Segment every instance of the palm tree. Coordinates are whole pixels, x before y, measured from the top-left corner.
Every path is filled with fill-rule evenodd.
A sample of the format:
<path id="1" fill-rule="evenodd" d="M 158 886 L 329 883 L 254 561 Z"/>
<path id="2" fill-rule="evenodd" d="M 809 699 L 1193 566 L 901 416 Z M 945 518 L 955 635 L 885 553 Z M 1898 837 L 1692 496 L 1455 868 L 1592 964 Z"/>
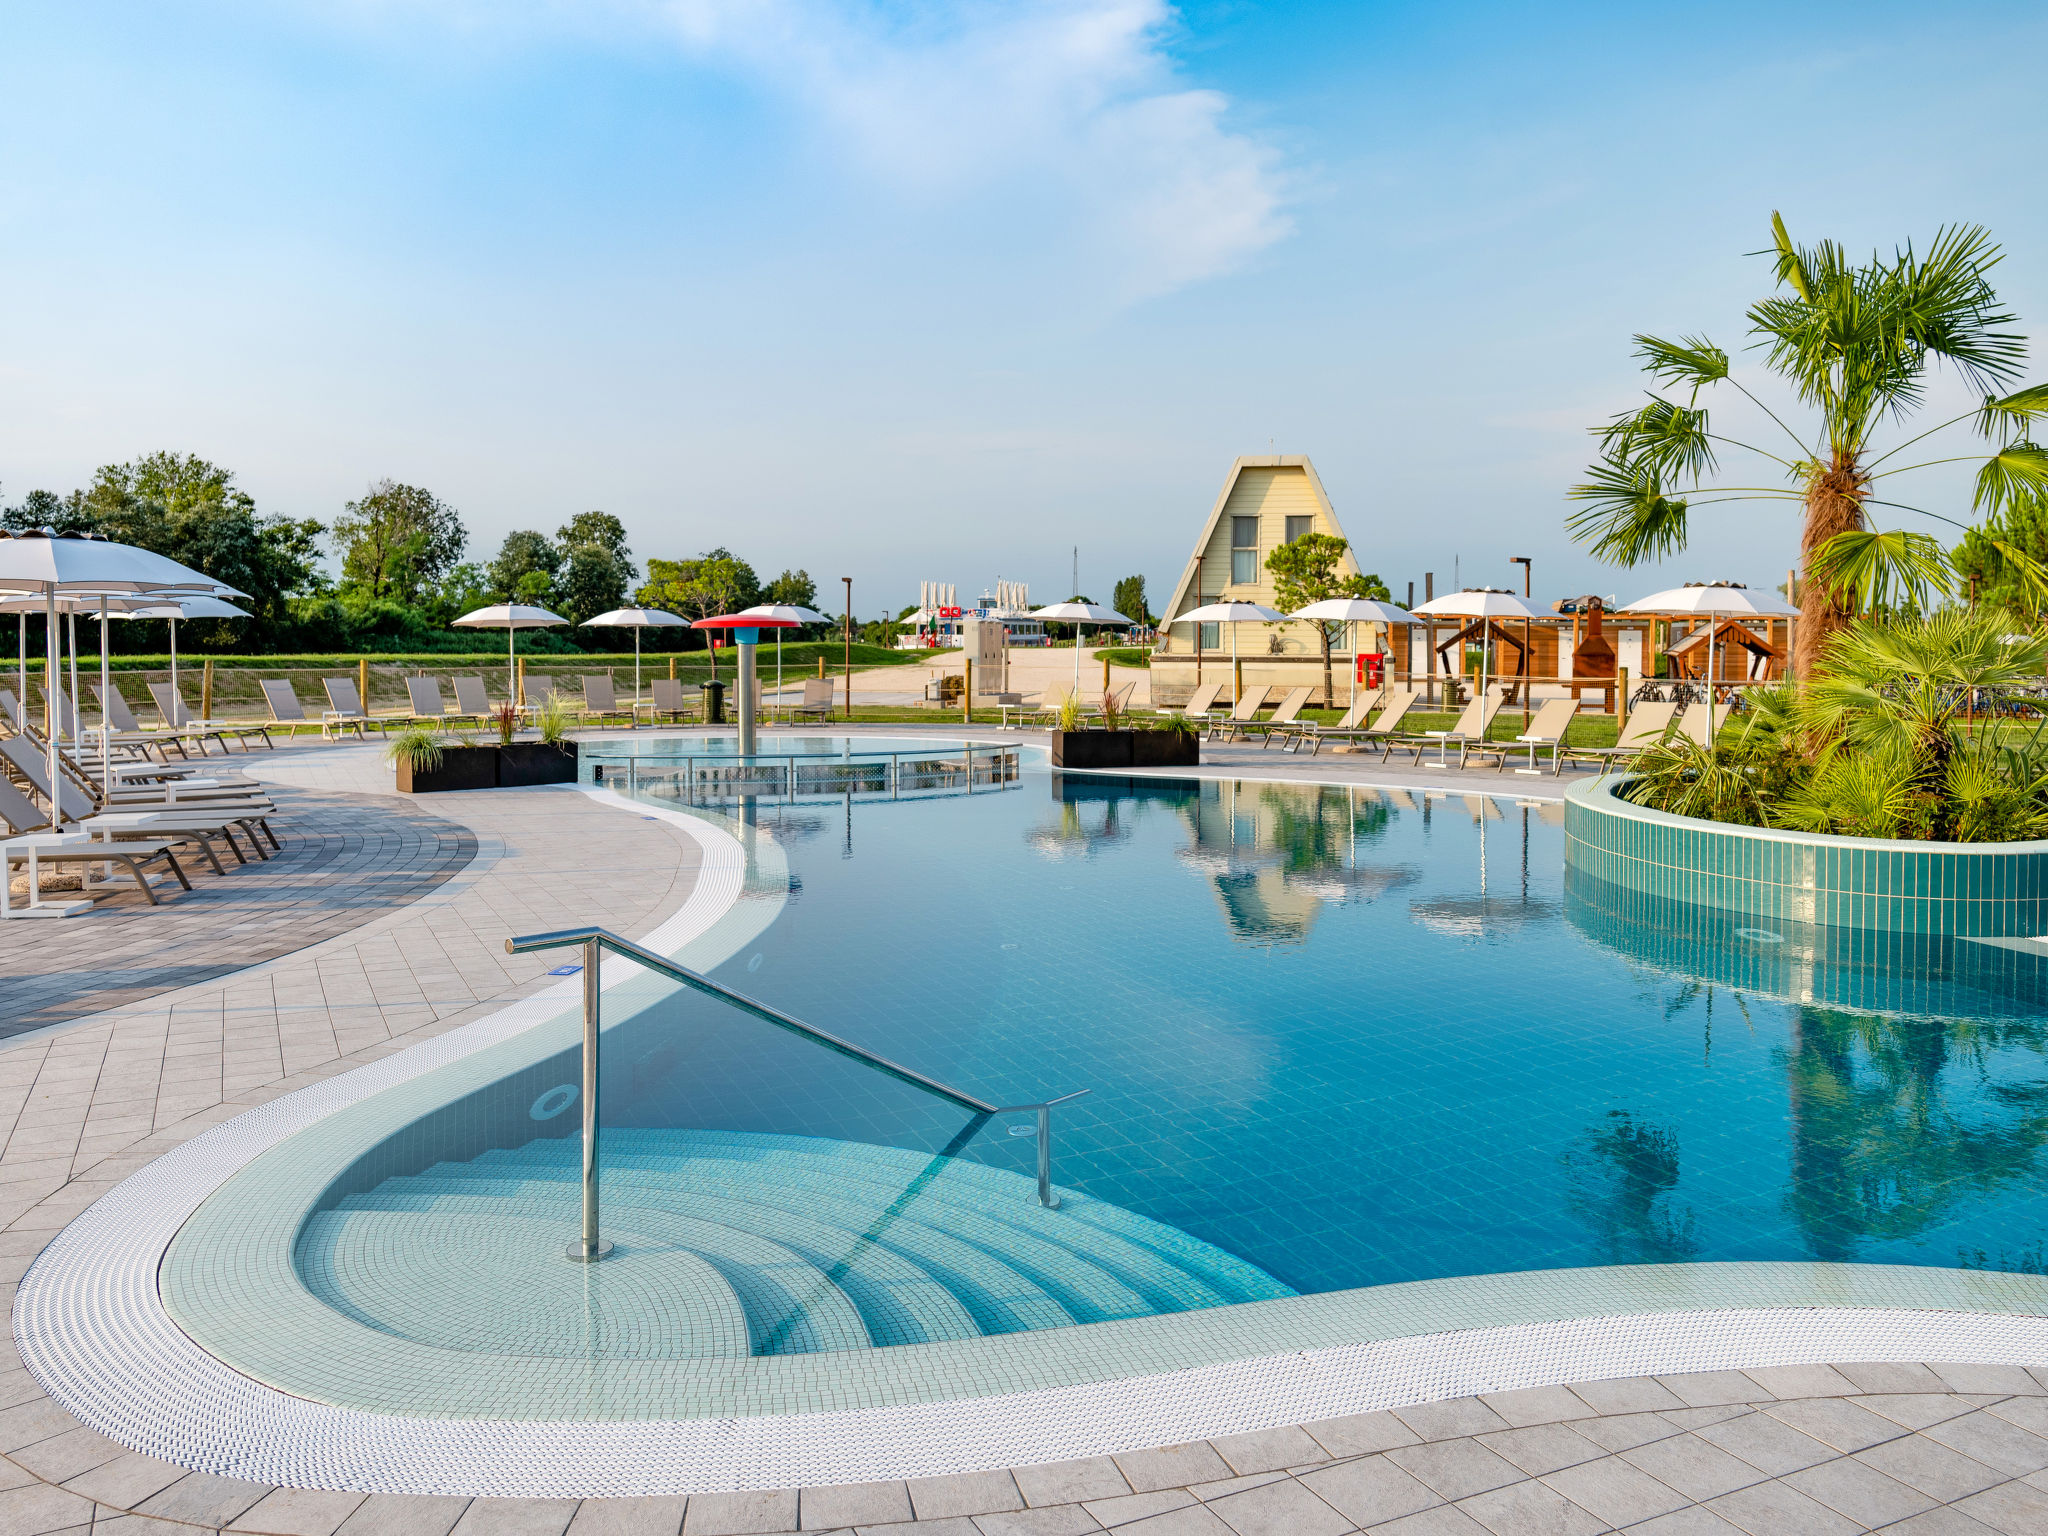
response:
<path id="1" fill-rule="evenodd" d="M 1967 460 L 1978 464 L 1973 507 L 2002 554 L 2045 586 L 2048 572 L 2000 537 L 1998 520 L 2015 495 L 2048 487 L 2048 453 L 2028 437 L 2032 423 L 2048 413 L 2048 385 L 2009 391 L 2024 365 L 2026 346 L 2014 315 L 2002 310 L 1986 276 L 2001 254 L 1981 227 L 1944 227 L 1923 257 L 1911 248 L 1857 267 L 1831 240 L 1811 249 L 1796 247 L 1773 212 L 1776 293 L 1748 311 L 1753 345 L 1816 418 L 1804 437 L 1732 375 L 1729 354 L 1702 337 L 1635 337 L 1637 355 L 1658 384 L 1690 390 L 1683 403 L 1652 392 L 1650 403 L 1597 429 L 1602 455 L 1568 495 L 1584 505 L 1567 520 L 1568 531 L 1602 558 L 1626 567 L 1684 550 L 1691 507 L 1740 500 L 1781 500 L 1803 508 L 1801 607 L 1793 672 L 1808 678 L 1829 636 L 1864 606 L 1948 589 L 1951 567 L 1941 544 L 1924 532 L 1872 529 L 1867 513 L 1878 506 L 1956 521 L 1892 499 L 1888 480 L 1914 470 Z M 1928 368 L 1946 360 L 1984 402 L 1877 454 L 1873 440 L 1883 425 L 1902 423 L 1923 404 Z M 1713 432 L 1702 394 L 1722 382 L 1738 390 L 1784 432 L 1781 452 Z M 1968 421 L 1993 450 L 1890 466 L 1905 448 Z M 1705 484 L 1718 471 L 1717 444 L 1746 450 L 1778 466 L 1777 484 Z"/>

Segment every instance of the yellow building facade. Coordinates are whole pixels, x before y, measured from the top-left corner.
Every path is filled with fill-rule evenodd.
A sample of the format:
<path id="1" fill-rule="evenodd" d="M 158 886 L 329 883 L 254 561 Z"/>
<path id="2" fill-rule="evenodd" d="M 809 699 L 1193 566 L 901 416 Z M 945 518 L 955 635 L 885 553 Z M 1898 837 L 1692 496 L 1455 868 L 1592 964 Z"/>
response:
<path id="1" fill-rule="evenodd" d="M 1310 460 L 1304 455 L 1241 457 L 1233 463 L 1163 612 L 1160 639 L 1152 658 L 1152 697 L 1156 706 L 1183 703 L 1201 681 L 1225 680 L 1231 672 L 1232 627 L 1181 622 L 1178 616 L 1217 601 L 1245 601 L 1278 608 L 1273 578 L 1264 563 L 1274 549 L 1311 532 L 1348 539 Z M 1256 624 L 1236 625 L 1235 643 L 1246 685 L 1313 686 L 1320 697 L 1323 689 L 1322 648 L 1316 625 L 1308 623 Z M 1331 647 L 1339 664 L 1333 683 L 1339 702 L 1346 698 L 1352 666 L 1351 635 L 1340 630 Z M 1340 575 L 1357 574 L 1360 568 L 1349 549 L 1340 561 Z M 1361 625 L 1357 641 L 1370 650 L 1372 641 Z"/>

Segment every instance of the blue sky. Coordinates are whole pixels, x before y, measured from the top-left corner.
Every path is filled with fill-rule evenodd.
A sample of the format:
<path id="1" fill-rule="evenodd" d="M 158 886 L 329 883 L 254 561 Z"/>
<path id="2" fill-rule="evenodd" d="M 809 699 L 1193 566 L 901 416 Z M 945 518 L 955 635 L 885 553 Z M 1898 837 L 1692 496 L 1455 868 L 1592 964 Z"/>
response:
<path id="1" fill-rule="evenodd" d="M 1350 5 L 1071 0 L 1045 4 L 882 5 L 848 0 L 213 0 L 0 5 L 8 111 L 0 122 L 0 496 L 82 483 L 96 464 L 168 446 L 228 463 L 265 508 L 324 519 L 379 476 L 424 483 L 460 508 L 483 555 L 507 532 L 599 506 L 624 517 L 641 557 L 729 544 L 761 569 L 853 576 L 860 610 L 910 601 L 925 577 L 975 590 L 1000 575 L 1064 597 L 1071 545 L 1091 595 L 1136 570 L 1164 597 L 1234 455 L 1275 450 L 1312 456 L 1364 561 L 1401 591 L 1425 570 L 1506 585 L 1510 553 L 1535 556 L 1538 593 L 1640 592 L 1680 578 L 1777 582 L 1796 554 L 1795 525 L 1779 505 L 1702 512 L 1691 553 L 1660 572 L 1599 567 L 1565 539 L 1563 491 L 1586 460 L 1584 428 L 1640 398 L 1627 340 L 1635 330 L 1701 332 L 1736 348 L 1774 207 L 1801 237 L 1888 248 L 1949 221 L 1984 222 L 2008 249 L 2000 290 L 2035 330 L 2048 309 L 2048 215 L 2038 189 L 2048 14 L 2028 5 Z M 1966 485 L 1930 474 L 1923 505 L 1966 509 Z"/>

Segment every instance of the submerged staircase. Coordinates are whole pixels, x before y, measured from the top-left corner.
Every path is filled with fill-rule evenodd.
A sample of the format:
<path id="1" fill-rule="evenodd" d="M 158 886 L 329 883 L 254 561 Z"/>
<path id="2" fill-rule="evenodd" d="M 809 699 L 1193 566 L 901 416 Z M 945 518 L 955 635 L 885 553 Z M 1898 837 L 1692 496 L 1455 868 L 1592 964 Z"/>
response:
<path id="1" fill-rule="evenodd" d="M 606 1129 L 600 1175 L 604 1233 L 616 1249 L 601 1265 L 564 1264 L 561 1244 L 579 1229 L 580 1139 L 548 1139 L 391 1179 L 311 1218 L 297 1243 L 299 1274 L 321 1299 L 367 1326 L 438 1347 L 529 1355 L 670 1358 L 792 1354 L 969 1338 L 1292 1296 L 1294 1292 L 1254 1266 L 1179 1229 L 1069 1191 L 1055 1210 L 1040 1206 L 1032 1179 L 986 1165 L 893 1148 L 821 1138 L 692 1130 Z"/>

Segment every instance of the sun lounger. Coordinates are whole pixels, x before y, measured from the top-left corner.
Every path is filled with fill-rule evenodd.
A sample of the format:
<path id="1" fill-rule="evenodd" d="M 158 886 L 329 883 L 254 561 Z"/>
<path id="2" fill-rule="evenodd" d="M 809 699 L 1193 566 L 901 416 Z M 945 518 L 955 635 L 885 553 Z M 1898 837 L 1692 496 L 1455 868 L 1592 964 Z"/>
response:
<path id="1" fill-rule="evenodd" d="M 671 720 L 680 721 L 692 712 L 692 703 L 681 680 L 658 678 L 653 681 L 651 712 L 656 715 L 667 715 Z M 701 689 L 695 695 L 701 701 Z"/>
<path id="2" fill-rule="evenodd" d="M 353 679 L 345 678 L 323 678 L 323 687 L 328 697 L 329 707 L 322 715 L 322 729 L 324 738 L 339 730 L 354 729 L 360 739 L 367 724 L 377 724 L 383 730 L 383 722 L 368 715 Z"/>
<path id="3" fill-rule="evenodd" d="M 612 678 L 608 675 L 586 675 L 581 678 L 582 694 L 582 713 L 587 718 L 594 716 L 601 722 L 607 716 L 622 717 L 630 724 L 634 718 L 632 712 L 617 701 Z"/>
<path id="4" fill-rule="evenodd" d="M 273 723 L 286 726 L 310 722 L 289 679 L 260 680 L 259 684 Z"/>
<path id="5" fill-rule="evenodd" d="M 1632 758 L 1646 747 L 1660 740 L 1672 726 L 1679 706 L 1670 702 L 1654 701 L 1641 704 L 1627 717 L 1614 747 L 1564 747 L 1562 751 L 1567 760 L 1596 762 L 1606 765 Z"/>
<path id="6" fill-rule="evenodd" d="M 1226 742 L 1241 733 L 1243 727 L 1255 720 L 1258 713 L 1265 705 L 1272 691 L 1269 686 L 1259 685 L 1246 690 L 1226 716 L 1212 719 L 1208 735 L 1209 740 L 1217 740 L 1219 733 Z"/>
<path id="7" fill-rule="evenodd" d="M 454 676 L 452 683 L 456 696 L 456 714 L 484 721 L 494 719 L 499 711 L 491 704 L 485 683 L 481 675 Z"/>
<path id="8" fill-rule="evenodd" d="M 1563 736 L 1579 707 L 1579 700 L 1567 697 L 1548 700 L 1538 709 L 1525 730 L 1511 742 L 1474 743 L 1466 750 L 1471 756 L 1492 757 L 1506 768 L 1509 757 L 1526 747 L 1528 756 L 1527 766 L 1515 769 L 1516 773 L 1539 774 L 1538 753 L 1544 746 L 1552 750 L 1552 775 L 1561 773 Z"/>
<path id="9" fill-rule="evenodd" d="M 1494 717 L 1502 706 L 1502 697 L 1490 690 L 1486 694 L 1472 699 L 1451 729 L 1388 738 L 1381 760 L 1386 761 L 1393 749 L 1413 750 L 1418 766 L 1426 749 L 1433 745 L 1439 749 L 1439 766 L 1449 767 L 1448 750 L 1455 743 L 1460 749 L 1460 767 L 1464 767 L 1467 745 L 1476 741 L 1483 742 Z"/>
<path id="10" fill-rule="evenodd" d="M 209 840 L 221 835 L 239 863 L 247 863 L 220 813 L 185 807 L 172 807 L 156 810 L 99 812 L 90 798 L 65 785 L 66 822 L 102 841 L 117 839 L 130 844 L 136 839 L 173 845 L 188 844 L 197 847 L 216 875 L 225 874 Z M 11 783 L 0 778 L 0 830 L 6 835 L 46 834 L 57 831 L 50 819 Z M 245 826 L 244 830 L 254 844 L 256 835 Z"/>
<path id="11" fill-rule="evenodd" d="M 790 718 L 830 719 L 835 712 L 837 684 L 832 678 L 813 678 L 804 680 L 801 701 L 789 707 Z"/>
<path id="12" fill-rule="evenodd" d="M 1289 691 L 1273 714 L 1262 722 L 1252 722 L 1241 728 L 1247 731 L 1255 727 L 1262 730 L 1261 748 L 1270 745 L 1277 731 L 1283 736 L 1292 725 L 1314 691 L 1312 687 L 1298 687 Z"/>
<path id="13" fill-rule="evenodd" d="M 168 762 L 169 749 L 175 746 L 181 757 L 188 756 L 183 740 L 177 733 L 149 731 L 143 728 L 117 685 L 105 689 L 94 683 L 94 691 L 104 714 L 115 730 L 117 741 L 125 738 L 142 745 L 146 754 L 148 746 L 155 746 L 162 754 L 164 762 Z"/>
<path id="14" fill-rule="evenodd" d="M 1371 689 L 1355 698 L 1338 721 L 1326 726 L 1313 722 L 1296 720 L 1283 735 L 1281 746 L 1283 751 L 1298 752 L 1305 741 L 1317 744 L 1324 735 L 1341 735 L 1358 730 L 1383 695 L 1384 689 Z M 1311 744 L 1311 754 L 1315 756 L 1315 746 Z"/>
<path id="15" fill-rule="evenodd" d="M 168 682 L 146 684 L 165 728 L 198 745 L 201 754 L 206 753 L 205 742 L 210 739 L 220 743 L 223 755 L 227 753 L 226 729 L 194 718 Z"/>
<path id="16" fill-rule="evenodd" d="M 246 863 L 231 829 L 240 826 L 260 859 L 267 859 L 260 840 L 266 837 L 274 850 L 282 847 L 267 820 L 276 808 L 260 785 L 248 780 L 195 783 L 116 785 L 111 792 L 60 757 L 59 813 L 64 821 L 93 825 L 115 815 L 153 817 L 148 831 L 192 838 L 221 835 L 238 862 Z M 49 805 L 52 799 L 47 778 L 43 744 L 33 729 L 0 742 L 0 762 Z M 220 871 L 208 845 L 205 856 Z"/>
<path id="17" fill-rule="evenodd" d="M 1678 734 L 1689 739 L 1699 746 L 1711 748 L 1715 745 L 1711 726 L 1710 706 L 1704 701 L 1687 704 L 1678 724 Z M 1727 717 L 1725 708 L 1716 712 L 1724 723 Z"/>
<path id="18" fill-rule="evenodd" d="M 1215 713 L 1217 701 L 1226 683 L 1220 680 L 1201 684 L 1186 703 L 1178 712 L 1186 718 L 1208 722 Z"/>
<path id="19" fill-rule="evenodd" d="M 169 841 L 131 842 L 116 846 L 74 833 L 44 832 L 0 839 L 0 918 L 12 918 L 22 913 L 12 905 L 11 884 L 15 866 L 27 865 L 34 871 L 51 864 L 118 865 L 126 870 L 151 906 L 161 905 L 145 871 L 151 865 L 161 861 L 186 892 L 192 889 Z M 107 888 L 87 886 L 88 895 Z"/>
<path id="20" fill-rule="evenodd" d="M 439 721 L 447 717 L 447 706 L 441 695 L 438 680 L 430 676 L 412 676 L 404 679 L 407 690 L 411 719 Z"/>
<path id="21" fill-rule="evenodd" d="M 1324 740 L 1338 743 L 1334 750 L 1364 752 L 1374 744 L 1385 744 L 1401 735 L 1405 717 L 1421 701 L 1421 690 L 1412 688 L 1387 691 L 1381 698 L 1377 718 L 1369 725 L 1342 732 L 1335 729 L 1318 730 L 1314 735 L 1311 753 L 1315 756 Z"/>
<path id="22" fill-rule="evenodd" d="M 527 674 L 523 680 L 524 704 L 529 708 L 538 708 L 543 706 L 558 693 L 556 679 L 551 675 Z"/>
<path id="23" fill-rule="evenodd" d="M 4 711 L 5 722 L 11 729 L 20 730 L 25 722 L 25 712 L 21 701 L 17 699 L 11 690 L 0 688 L 0 711 Z"/>

